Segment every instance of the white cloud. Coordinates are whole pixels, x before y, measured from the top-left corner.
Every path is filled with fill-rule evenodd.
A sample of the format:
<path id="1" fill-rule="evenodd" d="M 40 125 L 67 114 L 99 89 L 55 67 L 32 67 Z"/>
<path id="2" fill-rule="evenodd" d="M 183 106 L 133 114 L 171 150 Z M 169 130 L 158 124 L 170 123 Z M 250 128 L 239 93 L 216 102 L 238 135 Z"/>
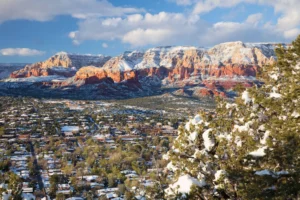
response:
<path id="1" fill-rule="evenodd" d="M 284 32 L 284 34 L 285 38 L 292 39 L 292 40 L 296 38 L 298 34 L 299 36 L 300 32 L 300 29 L 296 28 L 295 29 L 291 29 L 287 31 Z"/>
<path id="2" fill-rule="evenodd" d="M 277 22 L 276 27 L 279 31 L 283 31 L 284 32 L 284 36 L 288 39 L 294 38 L 296 31 L 297 33 L 297 28 L 299 31 L 300 21 L 300 11 L 299 13 L 300 1 L 298 0 L 284 0 L 286 1 L 280 0 L 260 0 L 263 2 L 259 2 L 270 5 L 274 7 L 276 13 L 281 14 Z"/>
<path id="3" fill-rule="evenodd" d="M 76 35 L 76 32 L 70 32 L 69 35 L 70 38 L 74 39 Z"/>
<path id="4" fill-rule="evenodd" d="M 74 40 L 72 41 L 73 45 L 77 46 L 81 44 L 78 40 Z"/>
<path id="5" fill-rule="evenodd" d="M 134 46 L 143 46 L 151 44 L 152 45 L 159 45 L 163 43 L 169 38 L 172 38 L 173 34 L 177 34 L 171 31 L 173 30 L 167 29 L 136 29 L 134 30 L 129 32 L 124 35 L 122 39 L 123 42 L 126 43 L 132 44 Z"/>
<path id="6" fill-rule="evenodd" d="M 263 16 L 262 13 L 257 13 L 255 14 L 249 15 L 246 21 L 247 23 L 252 24 L 256 26 L 257 26 L 260 21 L 261 20 Z"/>
<path id="7" fill-rule="evenodd" d="M 178 5 L 184 5 L 185 6 L 190 5 L 196 0 L 169 0 L 170 2 L 174 2 Z"/>
<path id="8" fill-rule="evenodd" d="M 4 0 L 0 0 L 0 23 L 9 20 L 23 19 L 27 20 L 48 21 L 59 15 L 68 15 L 81 20 L 78 23 L 78 30 L 68 33 L 74 45 L 80 45 L 83 41 L 90 40 L 118 40 L 136 47 L 148 45 L 167 45 L 171 44 L 192 45 L 211 45 L 221 42 L 225 42 L 229 40 L 242 40 L 246 42 L 255 41 L 289 41 L 295 37 L 299 32 L 300 27 L 300 13 L 298 9 L 300 6 L 300 0 L 191 0 L 165 0 L 184 6 L 189 6 L 186 12 L 191 14 L 161 12 L 156 14 L 144 13 L 144 9 L 126 7 L 118 7 L 113 5 L 107 0 Z M 228 21 L 211 24 L 200 19 L 201 14 L 209 12 L 217 8 L 232 8 L 242 3 L 250 3 L 265 6 L 272 6 L 278 17 L 276 24 L 269 22 L 262 24 L 262 13 L 251 14 L 244 22 L 236 23 Z"/>
<path id="9" fill-rule="evenodd" d="M 144 15 L 137 14 L 127 16 L 124 18 L 88 19 L 80 22 L 78 30 L 70 33 L 69 37 L 75 41 L 82 42 L 86 40 L 118 40 L 131 45 L 133 47 L 138 47 L 150 45 L 183 45 L 206 46 L 210 46 L 222 42 L 241 40 L 245 42 L 262 42 L 260 41 L 271 42 L 284 41 L 283 34 L 270 28 L 271 26 L 265 26 L 261 23 L 259 23 L 262 16 L 261 14 L 250 15 L 245 21 L 240 23 L 230 22 L 219 22 L 214 24 L 210 24 L 200 19 L 198 15 L 193 15 L 189 16 L 179 13 L 170 13 L 162 12 L 154 15 L 147 13 Z"/>
<path id="10" fill-rule="evenodd" d="M 277 24 L 274 27 L 276 32 L 278 31 L 282 32 L 282 34 L 286 39 L 290 39 L 294 37 L 296 32 L 300 25 L 300 11 L 299 13 L 300 1 L 298 0 L 198 0 L 194 3 L 193 14 L 201 14 L 209 12 L 217 8 L 230 8 L 236 6 L 241 3 L 250 3 L 252 4 L 272 6 L 277 14 L 280 14 L 277 20 Z M 249 16 L 247 22 L 251 22 L 255 25 L 257 25 L 262 16 L 257 15 Z"/>
<path id="11" fill-rule="evenodd" d="M 129 43 L 133 46 L 158 45 L 162 45 L 173 44 L 177 42 L 179 37 L 181 44 L 189 43 L 197 39 L 197 32 L 201 26 L 206 27 L 205 23 L 196 16 L 186 16 L 180 13 L 170 13 L 162 12 L 154 15 L 147 13 L 144 15 L 136 14 L 127 16 L 123 18 L 89 19 L 80 22 L 78 30 L 70 33 L 69 37 L 74 40 L 81 42 L 87 40 L 119 40 L 125 43 Z"/>
<path id="12" fill-rule="evenodd" d="M 109 47 L 107 43 L 102 43 L 102 47 L 104 48 L 108 48 Z"/>
<path id="13" fill-rule="evenodd" d="M 11 20 L 21 19 L 30 20 L 43 21 L 47 21 L 52 19 L 56 16 L 63 15 L 69 15 L 75 18 L 86 19 L 91 17 L 112 16 L 121 16 L 125 14 L 143 12 L 143 9 L 132 8 L 118 7 L 114 6 L 106 0 L 47 0 L 0 0 L 0 22 Z"/>
<path id="14" fill-rule="evenodd" d="M 0 50 L 0 54 L 3 56 L 37 56 L 42 55 L 46 52 L 43 51 L 40 51 L 35 49 L 23 48 L 5 48 Z"/>
<path id="15" fill-rule="evenodd" d="M 206 13 L 215 9 L 216 8 L 228 8 L 233 7 L 243 2 L 247 3 L 251 3 L 255 1 L 256 0 L 198 0 L 195 5 L 193 10 L 193 14 L 199 14 Z"/>
<path id="16" fill-rule="evenodd" d="M 209 28 L 205 35 L 204 34 L 201 38 L 201 43 L 214 44 L 216 44 L 224 42 L 234 41 L 253 42 L 280 42 L 284 41 L 284 39 L 282 35 L 270 29 L 263 27 L 257 27 L 245 21 L 245 22 L 240 23 L 232 22 L 220 22 L 213 24 L 213 26 Z"/>

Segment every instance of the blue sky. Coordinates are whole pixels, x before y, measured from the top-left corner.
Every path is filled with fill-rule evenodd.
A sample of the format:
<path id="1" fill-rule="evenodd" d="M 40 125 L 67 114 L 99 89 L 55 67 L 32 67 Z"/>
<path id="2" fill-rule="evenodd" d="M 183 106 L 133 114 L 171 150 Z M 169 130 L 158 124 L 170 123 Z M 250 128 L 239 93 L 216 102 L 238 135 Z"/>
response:
<path id="1" fill-rule="evenodd" d="M 298 9 L 300 5 L 299 0 L 252 0 L 127 0 L 8 0 L 0 1 L 0 62 L 35 62 L 44 60 L 59 51 L 65 51 L 70 53 L 117 55 L 124 51 L 136 49 L 143 50 L 152 47 L 166 45 L 188 45 L 209 47 L 222 42 L 235 41 L 240 40 L 246 42 L 290 42 L 299 34 L 300 16 Z"/>

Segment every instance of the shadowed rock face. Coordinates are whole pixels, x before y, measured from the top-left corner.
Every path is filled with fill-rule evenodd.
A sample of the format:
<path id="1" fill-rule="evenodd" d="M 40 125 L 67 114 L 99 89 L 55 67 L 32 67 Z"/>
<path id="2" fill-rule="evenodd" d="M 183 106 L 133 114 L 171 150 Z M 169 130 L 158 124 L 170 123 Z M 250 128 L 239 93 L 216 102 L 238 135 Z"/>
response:
<path id="1" fill-rule="evenodd" d="M 34 76 L 41 76 L 58 75 L 66 77 L 71 77 L 71 79 L 61 83 L 60 86 L 66 86 L 73 85 L 80 86 L 86 84 L 98 84 L 104 81 L 110 83 L 125 83 L 128 87 L 141 88 L 145 86 L 183 87 L 190 86 L 196 87 L 202 84 L 204 88 L 198 88 L 193 91 L 193 96 L 226 96 L 224 90 L 230 89 L 240 82 L 246 86 L 251 86 L 260 67 L 267 64 L 272 64 L 276 59 L 274 50 L 276 46 L 275 44 L 254 44 L 238 42 L 231 42 L 217 45 L 209 49 L 192 47 L 159 47 L 150 49 L 144 52 L 134 51 L 130 52 L 126 52 L 119 56 L 112 58 L 100 55 L 98 56 L 69 54 L 63 52 L 55 55 L 45 61 L 29 65 L 22 69 L 14 72 L 9 76 L 12 78 L 18 78 Z"/>

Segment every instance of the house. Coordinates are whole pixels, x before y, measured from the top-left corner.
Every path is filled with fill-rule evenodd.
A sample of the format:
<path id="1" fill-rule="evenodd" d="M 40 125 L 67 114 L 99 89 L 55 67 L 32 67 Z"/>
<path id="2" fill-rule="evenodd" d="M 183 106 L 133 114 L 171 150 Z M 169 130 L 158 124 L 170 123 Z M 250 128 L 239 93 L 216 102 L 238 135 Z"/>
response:
<path id="1" fill-rule="evenodd" d="M 85 200 L 83 198 L 79 197 L 71 197 L 69 198 L 65 199 L 67 200 Z"/>
<path id="2" fill-rule="evenodd" d="M 56 193 L 56 194 L 60 194 L 58 193 L 63 194 L 68 194 L 72 193 L 73 189 L 69 184 L 58 184 L 58 189 Z"/>
<path id="3" fill-rule="evenodd" d="M 33 193 L 33 188 L 31 187 L 29 187 L 29 183 L 27 182 L 23 182 L 22 185 L 22 192 L 25 193 Z"/>
<path id="4" fill-rule="evenodd" d="M 105 188 L 107 189 L 103 189 L 97 190 L 97 193 L 99 197 L 104 195 L 106 196 L 106 198 L 110 199 L 116 197 L 117 197 L 119 196 L 115 193 L 120 189 L 116 188 Z M 108 196 L 105 195 L 107 195 L 108 193 Z"/>
<path id="5" fill-rule="evenodd" d="M 18 139 L 25 141 L 30 139 L 30 135 L 28 134 L 24 134 L 26 135 L 20 135 L 19 134 Z"/>
<path id="6" fill-rule="evenodd" d="M 92 181 L 96 181 L 99 177 L 98 175 L 89 175 L 87 176 L 83 176 L 82 178 L 87 181 L 92 182 Z"/>

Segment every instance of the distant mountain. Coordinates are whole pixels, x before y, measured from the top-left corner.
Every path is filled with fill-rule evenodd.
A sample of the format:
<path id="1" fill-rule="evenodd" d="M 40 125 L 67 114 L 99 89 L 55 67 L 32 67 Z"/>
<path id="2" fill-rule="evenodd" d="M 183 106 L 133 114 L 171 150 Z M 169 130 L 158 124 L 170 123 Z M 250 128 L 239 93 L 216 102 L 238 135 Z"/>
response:
<path id="1" fill-rule="evenodd" d="M 6 83 L 33 82 L 37 85 L 43 85 L 44 90 L 51 88 L 56 88 L 57 92 L 62 92 L 65 96 L 65 90 L 71 90 L 70 88 L 89 91 L 90 98 L 104 98 L 117 94 L 119 98 L 138 95 L 150 95 L 160 90 L 160 88 L 178 88 L 174 91 L 174 95 L 179 95 L 199 97 L 206 96 L 212 97 L 217 95 L 226 96 L 230 95 L 230 89 L 239 83 L 250 86 L 256 81 L 256 76 L 258 69 L 264 65 L 273 63 L 276 60 L 275 53 L 276 44 L 262 43 L 244 43 L 239 41 L 219 44 L 211 48 L 201 48 L 189 46 L 181 46 L 173 47 L 171 46 L 152 48 L 144 52 L 138 51 L 128 51 L 118 56 L 114 57 L 99 55 L 85 55 L 71 54 L 63 52 L 56 54 L 44 62 L 28 65 L 24 68 L 11 73 L 11 79 L 5 80 Z M 129 89 L 130 96 L 124 92 Z M 13 86 L 17 87 L 18 83 Z"/>
<path id="2" fill-rule="evenodd" d="M 0 79 L 7 78 L 9 77 L 11 73 L 17 70 L 19 70 L 23 68 L 28 64 L 26 63 L 0 63 Z"/>
<path id="3" fill-rule="evenodd" d="M 20 70 L 14 72 L 9 76 L 12 78 L 23 78 L 33 76 L 43 76 L 56 75 L 60 75 L 68 77 L 75 75 L 76 71 L 83 66 L 92 65 L 100 67 L 108 60 L 112 57 L 100 55 L 88 55 L 72 54 L 64 52 L 59 52 L 51 57 L 46 61 L 28 65 L 24 68 Z"/>

